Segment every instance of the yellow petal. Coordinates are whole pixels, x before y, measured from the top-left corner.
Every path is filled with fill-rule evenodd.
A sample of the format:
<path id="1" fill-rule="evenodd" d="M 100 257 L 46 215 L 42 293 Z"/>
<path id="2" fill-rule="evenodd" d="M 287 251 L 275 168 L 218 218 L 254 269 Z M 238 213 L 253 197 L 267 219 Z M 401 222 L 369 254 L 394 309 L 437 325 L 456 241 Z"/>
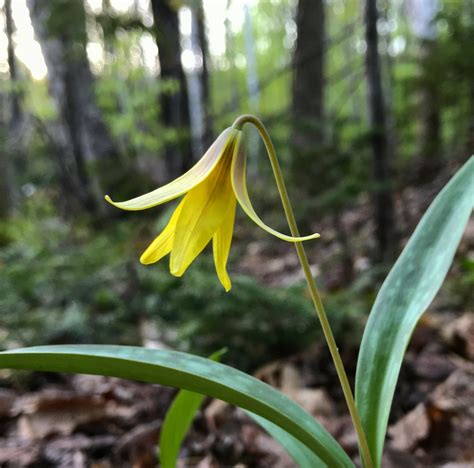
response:
<path id="1" fill-rule="evenodd" d="M 236 208 L 236 199 L 233 197 L 231 204 L 226 213 L 223 221 L 217 230 L 213 237 L 213 253 L 214 261 L 218 277 L 226 292 L 230 291 L 231 287 L 231 281 L 227 272 L 226 266 L 229 255 L 233 233 Z"/>
<path id="2" fill-rule="evenodd" d="M 168 223 L 164 229 L 154 240 L 143 253 L 140 258 L 140 262 L 145 265 L 151 264 L 156 262 L 171 252 L 176 224 L 184 202 L 184 198 L 177 207 L 171 217 Z"/>
<path id="3" fill-rule="evenodd" d="M 105 198 L 108 202 L 120 209 L 132 211 L 141 210 L 153 207 L 169 201 L 182 195 L 206 179 L 221 158 L 223 150 L 228 144 L 235 134 L 235 129 L 231 128 L 227 128 L 219 136 L 207 151 L 203 157 L 187 172 L 166 185 L 143 195 L 123 202 L 114 202 L 107 194 Z"/>
<path id="4" fill-rule="evenodd" d="M 229 206 L 235 198 L 230 181 L 230 167 L 232 155 L 233 144 L 230 144 L 222 158 L 209 176 L 205 180 L 186 195 L 182 210 L 177 223 L 170 261 L 170 272 L 176 276 L 181 276 L 189 266 L 209 242 L 221 224 Z"/>
<path id="5" fill-rule="evenodd" d="M 253 207 L 250 200 L 247 188 L 246 179 L 246 156 L 243 147 L 240 143 L 241 137 L 241 133 L 236 139 L 234 146 L 234 153 L 231 172 L 232 186 L 237 199 L 242 208 L 251 219 L 260 227 L 269 233 L 283 240 L 290 242 L 299 242 L 317 238 L 321 236 L 317 233 L 307 236 L 299 237 L 295 237 L 283 234 L 273 229 L 264 223 L 262 219 L 258 216 Z"/>

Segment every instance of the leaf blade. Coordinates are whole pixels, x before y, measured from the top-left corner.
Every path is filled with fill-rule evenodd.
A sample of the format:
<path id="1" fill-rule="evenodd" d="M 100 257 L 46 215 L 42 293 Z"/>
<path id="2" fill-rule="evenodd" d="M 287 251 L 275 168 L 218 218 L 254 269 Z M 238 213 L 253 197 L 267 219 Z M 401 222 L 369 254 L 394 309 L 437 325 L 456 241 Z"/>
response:
<path id="1" fill-rule="evenodd" d="M 418 320 L 429 305 L 439 289 L 448 271 L 470 215 L 474 196 L 474 157 L 470 158 L 439 194 L 426 212 L 396 263 L 385 280 L 373 306 L 363 336 L 357 365 L 356 380 L 356 402 L 368 440 L 372 456 L 376 466 L 380 466 L 381 458 L 391 405 L 404 354 L 410 338 Z"/>
<path id="2" fill-rule="evenodd" d="M 196 413 L 204 400 L 205 395 L 200 394 L 185 390 L 181 390 L 175 398 L 171 406 L 166 415 L 161 432 L 159 457 L 162 468 L 175 468 L 181 445 L 191 425 Z"/>
<path id="3" fill-rule="evenodd" d="M 228 366 L 195 356 L 174 351 L 150 349 L 127 346 L 99 345 L 55 345 L 11 350 L 0 353 L 0 367 L 7 368 L 59 372 L 97 374 L 142 381 L 180 388 L 218 398 L 258 414 L 283 428 L 314 452 L 329 466 L 354 467 L 353 463 L 341 447 L 326 430 L 299 406 L 268 385 L 250 376 Z"/>
<path id="4" fill-rule="evenodd" d="M 321 468 L 327 465 L 303 444 L 282 428 L 267 420 L 251 412 L 247 411 L 246 412 L 249 416 L 276 440 L 280 443 L 280 444 L 288 453 L 298 465 L 301 468 L 312 468 L 317 467 Z"/>
<path id="5" fill-rule="evenodd" d="M 162 468 L 174 468 L 177 462 L 181 445 L 191 425 L 193 420 L 205 397 L 204 395 L 185 390 L 180 390 L 176 396 L 167 412 L 161 429 L 160 440 L 159 444 L 160 448 L 159 457 Z M 221 357 L 225 352 L 225 348 L 212 354 L 209 358 L 214 361 L 219 361 Z"/>

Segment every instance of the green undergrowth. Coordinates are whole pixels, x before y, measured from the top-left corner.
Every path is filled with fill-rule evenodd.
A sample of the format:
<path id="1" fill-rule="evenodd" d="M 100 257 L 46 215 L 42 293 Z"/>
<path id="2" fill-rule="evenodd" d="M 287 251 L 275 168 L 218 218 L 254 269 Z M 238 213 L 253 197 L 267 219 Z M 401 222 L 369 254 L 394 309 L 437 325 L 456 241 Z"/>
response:
<path id="1" fill-rule="evenodd" d="M 79 218 L 70 223 L 60 219 L 44 194 L 38 193 L 22 206 L 22 216 L 0 225 L 0 347 L 4 349 L 16 346 L 65 343 L 110 343 L 143 345 L 143 329 L 152 327 L 152 337 L 166 345 L 178 349 L 205 355 L 224 346 L 229 347 L 226 362 L 248 371 L 269 361 L 301 351 L 322 338 L 305 287 L 302 283 L 289 287 L 266 287 L 250 276 L 232 273 L 244 248 L 243 241 L 234 243 L 229 264 L 233 285 L 231 293 L 225 293 L 216 277 L 211 253 L 199 257 L 182 278 L 175 278 L 169 274 L 167 260 L 148 266 L 141 265 L 138 260 L 140 253 L 165 222 L 166 214 L 156 220 L 128 215 L 120 222 L 115 221 L 98 230 Z M 366 314 L 373 299 L 376 283 L 369 271 L 345 288 L 323 296 L 338 342 L 357 342 L 361 335 Z M 466 274 L 450 276 L 447 290 L 451 304 L 456 304 L 466 293 Z M 471 277 L 472 261 L 462 257 L 457 266 Z"/>
<path id="2" fill-rule="evenodd" d="M 249 369 L 275 358 L 301 350 L 319 337 L 318 328 L 304 289 L 300 286 L 288 288 L 267 288 L 248 276 L 232 274 L 233 290 L 227 295 L 218 282 L 210 253 L 199 259 L 189 269 L 184 279 L 171 277 L 166 259 L 155 265 L 144 267 L 138 261 L 139 254 L 150 240 L 153 232 L 158 232 L 163 221 L 141 220 L 137 223 L 136 218 L 126 217 L 124 221 L 111 223 L 100 230 L 94 229 L 84 221 L 65 222 L 55 215 L 54 210 L 39 192 L 23 206 L 22 216 L 0 225 L 0 348 L 57 343 L 94 343 L 143 344 L 143 323 L 152 324 L 160 341 L 173 348 L 204 354 L 225 345 L 230 349 L 226 361 L 244 369 Z M 230 269 L 236 264 L 231 257 Z"/>

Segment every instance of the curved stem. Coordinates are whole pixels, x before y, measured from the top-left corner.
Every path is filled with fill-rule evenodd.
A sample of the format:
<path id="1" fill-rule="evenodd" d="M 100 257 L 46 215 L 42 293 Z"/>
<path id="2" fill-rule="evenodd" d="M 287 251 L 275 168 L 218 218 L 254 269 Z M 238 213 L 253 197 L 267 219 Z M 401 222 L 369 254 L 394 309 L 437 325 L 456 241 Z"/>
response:
<path id="1" fill-rule="evenodd" d="M 353 394 L 339 351 L 322 302 L 320 294 L 315 283 L 305 249 L 302 242 L 297 242 L 295 245 L 299 260 L 304 272 L 314 307 L 318 317 L 335 366 L 349 411 L 358 439 L 359 445 L 364 467 L 369 468 L 373 467 L 372 461 L 366 437 L 355 402 Z M 252 115 L 242 115 L 234 122 L 233 127 L 240 131 L 245 123 L 251 123 L 256 127 L 261 136 L 267 151 L 280 195 L 287 221 L 292 235 L 295 236 L 300 236 L 293 211 L 274 146 L 268 133 L 262 122 L 256 117 Z"/>

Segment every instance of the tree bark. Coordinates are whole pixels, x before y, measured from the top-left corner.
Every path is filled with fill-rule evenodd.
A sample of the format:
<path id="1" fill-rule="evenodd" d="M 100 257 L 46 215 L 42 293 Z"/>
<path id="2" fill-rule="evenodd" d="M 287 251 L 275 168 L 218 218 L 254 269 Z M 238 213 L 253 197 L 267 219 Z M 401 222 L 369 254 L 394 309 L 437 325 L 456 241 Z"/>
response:
<path id="1" fill-rule="evenodd" d="M 154 21 L 160 66 L 160 72 L 164 90 L 161 94 L 160 102 L 162 123 L 166 129 L 177 131 L 178 142 L 168 142 L 165 146 L 166 165 L 168 169 L 170 178 L 178 176 L 192 164 L 192 156 L 189 107 L 186 82 L 181 60 L 181 51 L 178 12 L 170 0 L 151 0 L 151 4 Z M 168 83 L 173 85 L 168 87 Z"/>
<path id="2" fill-rule="evenodd" d="M 207 125 L 208 113 L 208 107 L 204 97 L 209 98 L 209 91 L 203 88 L 209 84 L 204 81 L 204 70 L 204 52 L 202 48 L 203 19 L 200 2 L 196 0 L 190 4 L 191 10 L 191 30 L 189 36 L 183 38 L 183 48 L 192 54 L 194 61 L 194 65 L 191 69 L 186 71 L 188 98 L 191 123 L 191 127 L 193 154 L 196 159 L 200 158 L 209 145 L 206 145 L 206 133 L 209 130 Z"/>
<path id="3" fill-rule="evenodd" d="M 371 140 L 373 164 L 373 187 L 372 191 L 374 210 L 376 240 L 378 245 L 378 258 L 382 260 L 389 260 L 395 248 L 396 236 L 394 214 L 394 206 L 392 190 L 392 174 L 387 119 L 387 113 L 382 84 L 378 43 L 377 23 L 378 15 L 376 0 L 366 0 L 365 11 L 366 39 L 367 48 L 366 53 L 366 72 L 367 76 L 369 117 L 371 130 Z"/>
<path id="4" fill-rule="evenodd" d="M 22 119 L 19 83 L 13 39 L 14 28 L 12 15 L 11 0 L 5 0 L 4 5 L 4 13 L 6 26 L 7 44 L 7 60 L 9 68 L 10 82 L 10 92 L 6 95 L 0 95 L 0 102 L 5 101 L 4 109 L 8 109 L 8 111 L 0 116 L 0 214 L 0 218 L 4 218 L 10 216 L 14 211 L 16 199 L 15 180 L 15 173 L 13 161 L 13 156 L 20 146 Z"/>
<path id="5" fill-rule="evenodd" d="M 439 78 L 433 70 L 433 65 L 437 59 L 437 39 L 438 33 L 435 19 L 440 8 L 439 0 L 410 0 L 408 21 L 414 34 L 418 40 L 419 81 L 418 94 L 418 148 L 414 174 L 418 182 L 424 182 L 430 180 L 442 166 L 442 148 L 441 111 L 439 91 Z"/>
<path id="6" fill-rule="evenodd" d="M 202 56 L 202 69 L 201 74 L 202 96 L 202 100 L 204 111 L 204 122 L 203 145 L 206 149 L 212 144 L 213 138 L 213 125 L 211 111 L 210 77 L 209 72 L 209 51 L 206 30 L 204 8 L 203 10 L 202 0 L 197 0 L 196 12 L 197 34 Z"/>
<path id="7" fill-rule="evenodd" d="M 429 39 L 421 39 L 420 51 L 422 66 L 425 64 L 424 76 L 421 79 L 421 86 L 419 92 L 420 131 L 419 138 L 419 149 L 418 153 L 419 165 L 416 172 L 420 181 L 427 181 L 432 179 L 432 178 L 442 166 L 442 149 L 441 130 L 440 101 L 437 78 L 430 75 L 430 62 L 433 60 L 436 47 L 436 41 Z"/>
<path id="8" fill-rule="evenodd" d="M 257 61 L 256 46 L 254 36 L 252 20 L 250 12 L 249 5 L 245 3 L 244 8 L 244 24 L 243 26 L 244 32 L 245 56 L 247 65 L 247 71 L 246 75 L 247 81 L 247 87 L 251 110 L 254 113 L 258 114 L 259 112 L 260 91 L 259 86 L 259 80 L 257 66 Z"/>
<path id="9" fill-rule="evenodd" d="M 305 125 L 309 123 L 320 132 L 323 119 L 324 107 L 323 102 L 324 96 L 323 92 L 324 72 L 324 16 L 324 2 L 320 0 L 299 0 L 296 15 L 297 35 L 296 46 L 293 57 L 294 67 L 293 90 L 293 113 L 297 123 Z M 301 144 L 314 143 L 314 131 L 307 132 L 303 131 L 295 131 L 296 138 Z M 306 60 L 309 55 L 314 57 L 310 60 Z"/>
<path id="10" fill-rule="evenodd" d="M 94 78 L 90 69 L 86 51 L 87 39 L 85 25 L 85 12 L 82 0 L 28 0 L 31 17 L 36 36 L 40 42 L 48 70 L 49 89 L 58 110 L 59 121 L 55 134 L 57 142 L 62 154 L 59 164 L 62 178 L 73 198 L 78 198 L 82 206 L 102 216 L 106 209 L 103 197 L 108 185 L 112 183 L 114 163 L 117 151 L 98 107 L 94 93 Z"/>
<path id="11" fill-rule="evenodd" d="M 292 163 L 294 172 L 301 181 L 303 189 L 311 193 L 314 189 L 313 177 L 318 165 L 317 147 L 321 144 L 324 138 L 323 126 L 324 122 L 324 85 L 325 23 L 324 0 L 299 0 L 296 14 L 297 36 L 296 45 L 293 56 L 293 66 L 294 70 L 292 92 L 292 143 L 294 154 Z"/>
<path id="12" fill-rule="evenodd" d="M 236 58 L 235 43 L 234 36 L 232 31 L 229 11 L 231 4 L 231 0 L 227 0 L 226 7 L 226 16 L 224 20 L 225 36 L 225 56 L 229 64 L 230 72 L 231 70 L 230 77 L 229 95 L 230 93 L 229 106 L 230 110 L 238 108 L 240 100 L 239 91 L 239 83 L 237 78 L 235 56 Z"/>
<path id="13" fill-rule="evenodd" d="M 14 196 L 12 170 L 12 166 L 10 158 L 11 154 L 8 150 L 7 137 L 7 123 L 4 113 L 0 111 L 0 220 L 7 218 L 14 212 Z M 0 93 L 0 109 L 5 108 L 5 104 L 7 103 L 7 95 Z"/>
<path id="14" fill-rule="evenodd" d="M 10 128 L 16 131 L 21 125 L 21 119 L 22 121 L 20 98 L 21 100 L 21 94 L 18 86 L 19 82 L 15 53 L 14 51 L 13 36 L 14 29 L 11 6 L 11 0 L 5 0 L 4 4 L 7 39 L 7 52 L 9 71 L 12 88 L 10 99 L 11 103 L 10 124 Z"/>

